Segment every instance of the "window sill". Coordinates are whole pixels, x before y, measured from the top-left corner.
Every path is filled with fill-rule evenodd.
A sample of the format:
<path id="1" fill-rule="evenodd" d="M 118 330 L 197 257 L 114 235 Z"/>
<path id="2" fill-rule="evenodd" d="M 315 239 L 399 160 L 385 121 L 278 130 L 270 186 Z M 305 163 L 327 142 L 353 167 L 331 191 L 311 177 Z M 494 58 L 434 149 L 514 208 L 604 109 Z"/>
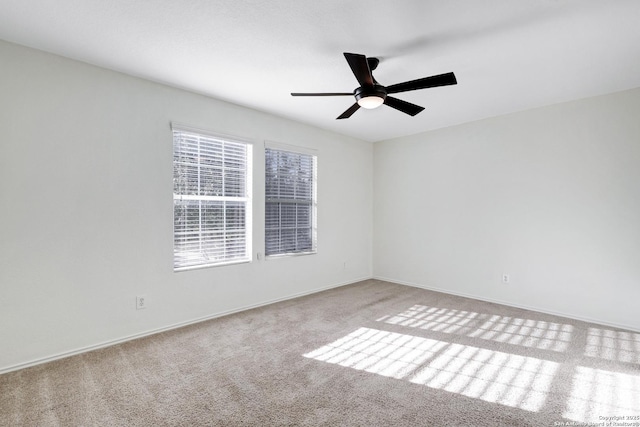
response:
<path id="1" fill-rule="evenodd" d="M 204 264 L 196 265 L 185 267 L 174 268 L 173 272 L 179 272 L 197 270 L 201 269 L 210 268 L 220 267 L 239 264 L 250 263 L 253 261 L 250 259 L 242 259 L 230 261 L 211 264 Z"/>
<path id="2" fill-rule="evenodd" d="M 304 256 L 313 255 L 317 254 L 317 251 L 310 251 L 308 252 L 303 252 L 289 253 L 273 255 L 267 255 L 265 256 L 265 260 L 270 260 L 286 258 Z"/>

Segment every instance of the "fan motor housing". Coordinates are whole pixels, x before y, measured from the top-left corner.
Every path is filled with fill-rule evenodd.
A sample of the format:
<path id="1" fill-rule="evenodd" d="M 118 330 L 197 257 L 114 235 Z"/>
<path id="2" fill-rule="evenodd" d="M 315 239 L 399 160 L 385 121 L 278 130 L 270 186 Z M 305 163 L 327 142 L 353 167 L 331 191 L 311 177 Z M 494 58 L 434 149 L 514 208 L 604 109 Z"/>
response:
<path id="1" fill-rule="evenodd" d="M 356 101 L 358 101 L 363 98 L 371 96 L 382 98 L 383 100 L 387 97 L 387 93 L 384 86 L 379 85 L 375 85 L 370 87 L 360 87 L 354 90 L 354 94 Z"/>

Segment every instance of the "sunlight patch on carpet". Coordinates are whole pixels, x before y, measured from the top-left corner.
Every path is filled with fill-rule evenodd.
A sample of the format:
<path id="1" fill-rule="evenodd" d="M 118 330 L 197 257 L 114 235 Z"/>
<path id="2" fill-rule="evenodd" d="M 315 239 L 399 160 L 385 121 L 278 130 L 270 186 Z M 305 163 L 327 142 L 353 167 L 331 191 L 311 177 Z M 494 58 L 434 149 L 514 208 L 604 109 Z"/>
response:
<path id="1" fill-rule="evenodd" d="M 545 403 L 551 383 L 558 367 L 557 363 L 549 361 L 480 348 L 363 327 L 344 337 L 304 355 L 308 358 L 398 379 L 406 380 L 413 383 L 470 397 L 531 411 L 538 411 Z"/>
<path id="2" fill-rule="evenodd" d="M 396 315 L 385 316 L 377 320 L 385 323 L 438 332 L 454 334 L 533 348 L 562 352 L 566 351 L 570 343 L 573 330 L 572 325 L 558 323 L 473 312 L 462 310 L 433 307 L 422 305 L 414 305 L 405 311 Z"/>
<path id="3" fill-rule="evenodd" d="M 572 388 L 563 417 L 580 422 L 590 422 L 597 421 L 603 416 L 614 416 L 637 415 L 640 407 L 640 375 L 633 375 L 600 369 L 578 366 L 573 377 Z"/>
<path id="4" fill-rule="evenodd" d="M 585 352 L 586 356 L 621 362 L 640 364 L 640 334 L 634 333 L 627 331 L 617 331 L 606 329 L 590 327 L 587 333 L 587 342 Z"/>

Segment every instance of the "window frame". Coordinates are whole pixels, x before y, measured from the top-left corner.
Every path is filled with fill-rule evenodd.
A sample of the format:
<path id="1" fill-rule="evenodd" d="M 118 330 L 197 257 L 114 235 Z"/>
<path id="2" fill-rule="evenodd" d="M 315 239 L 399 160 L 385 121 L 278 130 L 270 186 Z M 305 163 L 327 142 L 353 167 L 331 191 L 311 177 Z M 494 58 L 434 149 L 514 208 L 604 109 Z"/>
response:
<path id="1" fill-rule="evenodd" d="M 249 139 L 185 125 L 179 123 L 171 122 L 172 146 L 172 155 L 173 179 L 175 180 L 176 131 L 216 140 L 224 143 L 245 145 L 244 196 L 239 197 L 222 195 L 218 196 L 204 196 L 199 199 L 197 195 L 179 194 L 175 193 L 175 186 L 172 191 L 173 195 L 173 272 L 179 272 L 205 268 L 218 267 L 252 262 L 253 248 L 253 149 L 254 143 Z M 175 206 L 176 200 L 199 200 L 231 202 L 239 202 L 244 204 L 244 254 L 239 257 L 187 265 L 177 265 L 176 229 Z M 222 232 L 226 229 L 227 224 L 223 222 Z"/>
<path id="2" fill-rule="evenodd" d="M 293 145 L 270 141 L 265 141 L 264 148 L 264 186 L 265 190 L 264 199 L 265 217 L 263 222 L 264 230 L 265 260 L 293 257 L 312 255 L 317 254 L 318 250 L 317 237 L 318 232 L 317 221 L 317 193 L 318 171 L 318 151 L 314 149 Z M 266 188 L 267 186 L 267 150 L 275 150 L 295 154 L 311 156 L 312 162 L 311 161 L 312 168 L 311 175 L 312 179 L 311 194 L 311 249 L 305 251 L 287 252 L 271 254 L 267 254 L 267 205 L 269 201 Z"/>

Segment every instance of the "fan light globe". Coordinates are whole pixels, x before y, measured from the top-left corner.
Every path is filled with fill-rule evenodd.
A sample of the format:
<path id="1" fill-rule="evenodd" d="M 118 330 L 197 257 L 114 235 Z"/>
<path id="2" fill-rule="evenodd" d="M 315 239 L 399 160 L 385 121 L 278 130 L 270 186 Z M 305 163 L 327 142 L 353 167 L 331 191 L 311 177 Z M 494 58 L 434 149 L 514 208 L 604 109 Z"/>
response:
<path id="1" fill-rule="evenodd" d="M 368 109 L 374 109 L 378 107 L 384 103 L 384 99 L 382 97 L 376 96 L 368 96 L 361 98 L 357 101 L 359 105 L 363 108 Z"/>

